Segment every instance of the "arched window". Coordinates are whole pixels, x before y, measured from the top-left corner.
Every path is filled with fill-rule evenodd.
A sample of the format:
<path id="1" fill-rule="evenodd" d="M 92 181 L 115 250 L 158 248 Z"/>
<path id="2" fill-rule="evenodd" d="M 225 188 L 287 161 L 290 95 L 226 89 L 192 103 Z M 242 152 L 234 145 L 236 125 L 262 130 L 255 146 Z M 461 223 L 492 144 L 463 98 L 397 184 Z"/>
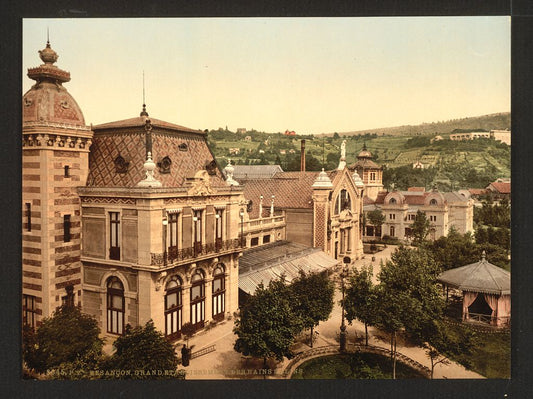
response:
<path id="1" fill-rule="evenodd" d="M 192 285 L 190 291 L 191 295 L 190 299 L 191 305 L 191 324 L 197 329 L 204 327 L 205 313 L 205 286 L 204 275 L 201 270 L 196 270 L 191 279 Z"/>
<path id="2" fill-rule="evenodd" d="M 344 189 L 342 189 L 337 197 L 335 204 L 335 207 L 334 214 L 338 214 L 345 209 L 351 209 L 351 200 L 348 192 Z"/>
<path id="3" fill-rule="evenodd" d="M 389 203 L 390 204 L 396 204 L 397 202 L 395 198 L 390 198 Z"/>
<path id="4" fill-rule="evenodd" d="M 220 263 L 215 269 L 213 274 L 214 276 L 212 284 L 212 293 L 213 297 L 212 310 L 212 316 L 214 320 L 223 320 L 225 311 L 225 281 L 224 266 Z"/>
<path id="5" fill-rule="evenodd" d="M 125 308 L 124 287 L 121 281 L 116 277 L 110 277 L 107 281 L 107 332 L 115 334 L 123 334 L 124 324 L 124 312 Z"/>
<path id="6" fill-rule="evenodd" d="M 165 334 L 171 338 L 180 338 L 181 334 L 182 318 L 182 283 L 178 276 L 173 276 L 166 286 L 165 301 Z"/>
<path id="7" fill-rule="evenodd" d="M 437 204 L 437 200 L 435 199 L 431 199 L 429 203 L 431 206 L 436 206 Z"/>

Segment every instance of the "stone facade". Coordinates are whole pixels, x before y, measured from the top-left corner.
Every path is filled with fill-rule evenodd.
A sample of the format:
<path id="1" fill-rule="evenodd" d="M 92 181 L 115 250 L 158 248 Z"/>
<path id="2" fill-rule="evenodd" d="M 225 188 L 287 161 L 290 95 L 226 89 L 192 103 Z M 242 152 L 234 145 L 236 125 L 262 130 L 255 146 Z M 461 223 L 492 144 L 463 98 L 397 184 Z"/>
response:
<path id="1" fill-rule="evenodd" d="M 76 102 L 61 84 L 70 81 L 70 74 L 52 65 L 58 57 L 47 42 L 47 47 L 40 52 L 43 65 L 29 70 L 27 75 L 37 83 L 24 95 L 22 105 L 23 114 L 22 137 L 22 224 L 23 322 L 34 327 L 40 323 L 43 317 L 49 317 L 57 307 L 67 300 L 67 289 L 72 289 L 74 303 L 82 303 L 81 266 L 81 232 L 80 201 L 76 191 L 77 186 L 85 184 L 88 172 L 88 155 L 93 135 L 89 127 L 85 126 L 83 115 Z"/>

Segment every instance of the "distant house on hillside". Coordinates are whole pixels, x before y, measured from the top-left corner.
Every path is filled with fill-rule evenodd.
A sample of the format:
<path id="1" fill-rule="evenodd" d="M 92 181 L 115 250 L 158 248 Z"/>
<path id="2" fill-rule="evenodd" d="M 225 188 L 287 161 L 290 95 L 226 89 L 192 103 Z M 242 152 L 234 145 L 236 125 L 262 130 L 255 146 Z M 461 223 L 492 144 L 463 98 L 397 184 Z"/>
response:
<path id="1" fill-rule="evenodd" d="M 237 128 L 236 132 L 238 133 L 245 134 L 247 132 L 246 128 Z"/>
<path id="2" fill-rule="evenodd" d="M 492 135 L 488 132 L 469 132 L 465 133 L 461 133 L 451 134 L 450 136 L 450 140 L 459 141 L 467 140 L 471 140 L 479 138 L 490 138 L 491 136 Z"/>
<path id="3" fill-rule="evenodd" d="M 251 136 L 246 136 L 244 140 L 248 142 L 251 142 L 252 140 Z"/>
<path id="4" fill-rule="evenodd" d="M 286 130 L 284 134 L 289 136 L 293 136 L 296 135 L 295 131 L 292 131 Z"/>
<path id="5" fill-rule="evenodd" d="M 432 143 L 436 141 L 440 141 L 443 140 L 443 137 L 439 135 L 436 136 L 430 140 L 430 143 Z"/>
<path id="6" fill-rule="evenodd" d="M 491 130 L 490 133 L 490 137 L 495 139 L 495 140 L 499 141 L 508 145 L 511 145 L 511 132 L 508 128 L 507 130 Z"/>
<path id="7" fill-rule="evenodd" d="M 419 161 L 418 159 L 413 165 L 412 164 L 413 169 L 423 169 L 425 168 L 424 164 Z"/>
<path id="8" fill-rule="evenodd" d="M 486 188 L 487 191 L 491 193 L 494 199 L 505 199 L 510 200 L 511 194 L 511 185 L 510 181 L 502 181 L 505 179 L 498 179 L 497 181 L 489 184 Z"/>
<path id="9" fill-rule="evenodd" d="M 238 148 L 229 148 L 229 154 L 231 155 L 235 155 L 240 153 L 240 149 Z"/>

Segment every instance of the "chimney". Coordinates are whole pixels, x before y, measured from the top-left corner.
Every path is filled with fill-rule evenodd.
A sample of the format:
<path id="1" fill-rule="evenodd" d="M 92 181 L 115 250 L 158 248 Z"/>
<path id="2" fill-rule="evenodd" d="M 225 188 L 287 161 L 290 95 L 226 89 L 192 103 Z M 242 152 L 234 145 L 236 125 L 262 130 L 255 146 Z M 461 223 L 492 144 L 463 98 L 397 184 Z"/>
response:
<path id="1" fill-rule="evenodd" d="M 305 139 L 302 139 L 301 142 L 301 172 L 305 172 Z"/>

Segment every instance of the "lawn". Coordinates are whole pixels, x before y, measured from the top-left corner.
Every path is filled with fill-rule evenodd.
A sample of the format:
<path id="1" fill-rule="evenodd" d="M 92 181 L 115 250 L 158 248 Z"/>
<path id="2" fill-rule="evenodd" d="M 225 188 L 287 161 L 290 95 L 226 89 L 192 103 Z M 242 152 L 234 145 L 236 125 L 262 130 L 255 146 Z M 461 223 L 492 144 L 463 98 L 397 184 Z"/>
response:
<path id="1" fill-rule="evenodd" d="M 392 379 L 392 366 L 390 358 L 377 354 L 360 352 L 352 354 L 326 356 L 312 359 L 301 364 L 292 375 L 292 379 Z M 396 379 L 425 378 L 421 373 L 397 361 L 396 366 Z"/>
<path id="2" fill-rule="evenodd" d="M 459 354 L 451 355 L 449 357 L 467 368 L 480 374 L 488 378 L 510 378 L 511 356 L 511 339 L 509 331 L 499 332 L 495 332 L 486 328 L 474 328 L 468 325 L 456 323 L 447 323 L 448 334 L 452 336 L 459 342 L 465 343 L 470 341 L 471 345 L 466 344 L 461 350 Z"/>

